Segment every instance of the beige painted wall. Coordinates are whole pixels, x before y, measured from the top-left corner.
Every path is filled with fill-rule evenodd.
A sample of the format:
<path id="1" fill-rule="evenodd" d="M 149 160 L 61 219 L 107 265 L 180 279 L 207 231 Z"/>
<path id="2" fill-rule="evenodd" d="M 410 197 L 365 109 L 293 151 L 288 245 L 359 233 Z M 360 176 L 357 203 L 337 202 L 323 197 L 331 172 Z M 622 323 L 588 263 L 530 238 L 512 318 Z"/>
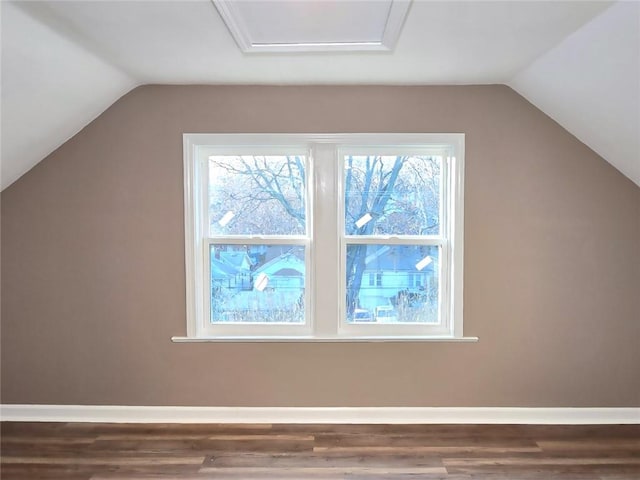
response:
<path id="1" fill-rule="evenodd" d="M 266 87 L 146 86 L 128 94 L 2 194 L 2 403 L 252 406 L 640 406 L 640 189 L 517 94 L 504 86 L 454 87 Z M 481 337 L 478 344 L 429 343 L 171 344 L 170 336 L 185 334 L 185 304 L 182 167 L 182 135 L 186 132 L 462 132 L 466 134 L 465 334 Z"/>

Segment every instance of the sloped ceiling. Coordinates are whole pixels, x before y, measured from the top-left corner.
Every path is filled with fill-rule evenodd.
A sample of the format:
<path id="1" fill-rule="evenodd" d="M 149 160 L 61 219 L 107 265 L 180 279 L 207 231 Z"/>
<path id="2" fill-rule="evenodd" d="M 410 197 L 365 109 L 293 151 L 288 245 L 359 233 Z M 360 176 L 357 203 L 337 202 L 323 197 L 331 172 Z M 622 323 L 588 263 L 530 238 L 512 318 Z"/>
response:
<path id="1" fill-rule="evenodd" d="M 1 99 L 2 127 L 1 152 L 2 158 L 1 173 L 2 189 L 11 184 L 46 156 L 76 133 L 117 99 L 137 84 L 134 80 L 79 43 L 75 42 L 62 33 L 36 20 L 11 3 L 2 2 L 2 72 Z"/>
<path id="2" fill-rule="evenodd" d="M 241 53 L 210 0 L 161 2 L 147 1 L 101 1 L 2 2 L 2 189 L 6 188 L 130 89 L 143 84 L 509 84 L 640 185 L 638 162 L 638 102 L 640 98 L 638 40 L 640 16 L 637 3 L 556 1 L 552 2 L 413 2 L 394 52 L 363 52 L 254 55 Z"/>
<path id="3" fill-rule="evenodd" d="M 555 120 L 640 186 L 640 2 L 620 2 L 599 15 L 519 73 L 508 84 Z"/>

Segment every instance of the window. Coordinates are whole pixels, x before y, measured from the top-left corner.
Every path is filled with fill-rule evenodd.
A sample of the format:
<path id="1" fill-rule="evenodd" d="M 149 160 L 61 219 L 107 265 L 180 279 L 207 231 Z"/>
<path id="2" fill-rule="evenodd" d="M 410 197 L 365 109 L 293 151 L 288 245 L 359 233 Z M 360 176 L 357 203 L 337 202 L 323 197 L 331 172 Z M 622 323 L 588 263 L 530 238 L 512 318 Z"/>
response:
<path id="1" fill-rule="evenodd" d="M 382 275 L 381 271 L 376 273 L 369 273 L 369 286 L 371 287 L 378 286 L 378 287 L 382 285 Z"/>
<path id="2" fill-rule="evenodd" d="M 184 139 L 186 272 L 187 278 L 187 330 L 189 339 L 314 339 L 318 340 L 371 339 L 462 338 L 462 275 L 464 136 L 460 134 L 233 135 L 185 134 Z"/>

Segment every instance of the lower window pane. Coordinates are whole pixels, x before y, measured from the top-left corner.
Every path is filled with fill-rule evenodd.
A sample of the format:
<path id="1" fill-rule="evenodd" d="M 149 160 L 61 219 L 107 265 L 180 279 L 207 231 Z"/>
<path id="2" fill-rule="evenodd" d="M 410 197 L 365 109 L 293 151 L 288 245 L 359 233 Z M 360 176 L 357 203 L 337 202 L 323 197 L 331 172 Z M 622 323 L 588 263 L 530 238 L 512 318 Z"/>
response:
<path id="1" fill-rule="evenodd" d="M 296 245 L 260 245 L 217 244 L 210 247 L 211 324 L 246 323 L 276 323 L 301 324 L 305 322 L 305 247 Z"/>
<path id="2" fill-rule="evenodd" d="M 347 322 L 352 323 L 423 323 L 434 324 L 439 322 L 439 283 L 438 279 L 440 251 L 438 246 L 412 245 L 375 245 L 351 244 L 347 246 L 346 273 L 346 288 Z"/>

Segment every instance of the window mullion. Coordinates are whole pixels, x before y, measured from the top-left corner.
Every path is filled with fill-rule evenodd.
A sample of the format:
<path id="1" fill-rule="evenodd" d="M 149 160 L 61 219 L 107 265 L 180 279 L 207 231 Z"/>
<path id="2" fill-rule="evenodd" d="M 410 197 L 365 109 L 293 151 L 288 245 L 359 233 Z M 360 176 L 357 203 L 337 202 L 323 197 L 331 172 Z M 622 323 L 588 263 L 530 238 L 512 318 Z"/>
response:
<path id="1" fill-rule="evenodd" d="M 339 302 L 340 296 L 340 258 L 338 227 L 336 220 L 336 213 L 339 205 L 338 201 L 339 195 L 337 183 L 338 173 L 335 146 L 330 144 L 315 144 L 312 155 L 312 165 L 315 173 L 314 194 L 313 230 L 315 234 L 314 238 L 313 259 L 313 276 L 312 281 L 314 296 L 314 333 L 317 336 L 329 337 L 338 335 Z"/>

